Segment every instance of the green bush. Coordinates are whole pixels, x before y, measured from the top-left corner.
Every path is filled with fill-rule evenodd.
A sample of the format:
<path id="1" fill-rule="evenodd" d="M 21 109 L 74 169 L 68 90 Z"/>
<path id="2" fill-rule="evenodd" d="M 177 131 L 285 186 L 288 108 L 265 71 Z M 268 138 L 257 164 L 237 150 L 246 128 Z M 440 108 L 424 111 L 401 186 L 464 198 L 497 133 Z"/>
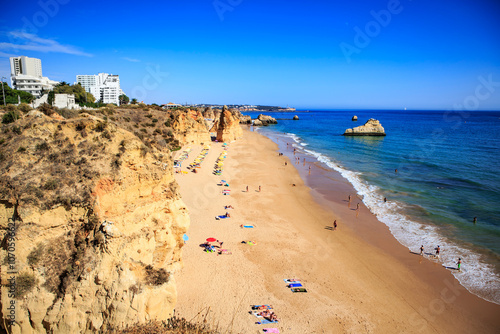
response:
<path id="1" fill-rule="evenodd" d="M 151 285 L 158 286 L 168 282 L 169 278 L 169 274 L 164 268 L 154 269 L 151 265 L 147 265 L 145 268 L 146 274 L 146 284 Z"/>
<path id="2" fill-rule="evenodd" d="M 24 273 L 22 273 L 17 276 L 16 281 L 16 298 L 19 299 L 21 298 L 28 293 L 34 288 L 37 283 L 37 281 L 34 275 L 35 274 Z"/>
<path id="3" fill-rule="evenodd" d="M 18 109 L 24 113 L 26 113 L 30 111 L 31 110 L 32 110 L 31 106 L 25 103 L 21 103 L 18 107 Z"/>
<path id="4" fill-rule="evenodd" d="M 28 264 L 34 266 L 38 264 L 42 258 L 44 250 L 44 247 L 42 243 L 40 243 L 27 255 Z"/>
<path id="5" fill-rule="evenodd" d="M 16 110 L 12 110 L 3 115 L 2 119 L 2 123 L 7 124 L 14 122 L 18 119 L 20 118 L 20 113 Z"/>
<path id="6" fill-rule="evenodd" d="M 45 151 L 49 150 L 50 147 L 49 146 L 47 142 L 43 142 L 41 143 L 36 145 L 35 147 L 36 151 Z"/>

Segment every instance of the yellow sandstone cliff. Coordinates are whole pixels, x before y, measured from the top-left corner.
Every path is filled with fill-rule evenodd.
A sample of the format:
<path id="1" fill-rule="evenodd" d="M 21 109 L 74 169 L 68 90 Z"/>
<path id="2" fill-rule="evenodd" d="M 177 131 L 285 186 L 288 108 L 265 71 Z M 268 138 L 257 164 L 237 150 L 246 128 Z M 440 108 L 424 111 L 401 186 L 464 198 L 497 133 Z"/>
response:
<path id="1" fill-rule="evenodd" d="M 176 300 L 174 272 L 181 264 L 181 249 L 183 245 L 183 234 L 188 230 L 189 220 L 187 210 L 177 191 L 177 185 L 173 177 L 170 153 L 147 147 L 137 137 L 113 124 L 92 116 L 68 120 L 57 120 L 36 112 L 1 129 L 8 134 L 0 147 L 0 227 L 6 236 L 2 241 L 1 259 L 8 259 L 10 255 L 6 245 L 9 225 L 15 223 L 15 261 L 2 262 L 2 292 L 1 296 L 3 325 L 13 333 L 94 333 L 155 319 L 164 320 L 172 313 Z M 16 272 L 17 295 L 14 299 L 9 297 L 8 265 L 14 265 Z M 16 325 L 8 326 L 8 306 L 13 300 L 16 306 L 15 315 Z M 185 140 L 206 141 L 200 132 Z"/>
<path id="2" fill-rule="evenodd" d="M 234 114 L 225 106 L 224 106 L 222 111 L 218 120 L 214 126 L 214 131 L 217 127 L 217 134 L 216 139 L 220 142 L 230 142 L 239 138 L 242 137 L 243 133 L 241 126 L 239 124 L 239 120 L 238 116 Z"/>

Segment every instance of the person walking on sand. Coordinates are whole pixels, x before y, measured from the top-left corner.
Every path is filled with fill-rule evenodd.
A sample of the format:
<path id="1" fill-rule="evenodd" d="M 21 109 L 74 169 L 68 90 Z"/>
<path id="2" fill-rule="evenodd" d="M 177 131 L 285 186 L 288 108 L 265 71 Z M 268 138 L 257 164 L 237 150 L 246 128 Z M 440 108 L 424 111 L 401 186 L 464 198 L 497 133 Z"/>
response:
<path id="1" fill-rule="evenodd" d="M 249 190 L 248 184 L 246 187 L 246 192 L 250 191 Z"/>
<path id="2" fill-rule="evenodd" d="M 438 259 L 440 255 L 440 246 L 438 245 L 435 249 L 436 251 L 435 255 Z"/>
<path id="3" fill-rule="evenodd" d="M 309 176 L 311 173 L 311 166 L 309 166 Z"/>
<path id="4" fill-rule="evenodd" d="M 420 250 L 420 255 L 423 256 L 424 252 L 424 247 L 425 246 L 421 245 Z"/>
<path id="5" fill-rule="evenodd" d="M 334 220 L 333 227 L 334 232 L 337 228 L 337 220 Z"/>
<path id="6" fill-rule="evenodd" d="M 350 208 L 351 200 L 351 196 L 349 193 L 348 198 L 348 208 Z"/>
<path id="7" fill-rule="evenodd" d="M 261 192 L 261 186 L 259 184 L 259 192 Z"/>
<path id="8" fill-rule="evenodd" d="M 457 262 L 457 270 L 460 271 L 461 271 L 461 258 L 459 258 Z"/>

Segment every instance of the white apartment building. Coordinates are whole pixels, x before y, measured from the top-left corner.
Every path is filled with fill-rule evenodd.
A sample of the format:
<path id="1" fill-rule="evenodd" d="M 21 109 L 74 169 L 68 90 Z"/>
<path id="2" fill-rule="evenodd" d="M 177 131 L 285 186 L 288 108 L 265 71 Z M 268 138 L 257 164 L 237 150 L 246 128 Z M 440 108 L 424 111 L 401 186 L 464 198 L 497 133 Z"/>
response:
<path id="1" fill-rule="evenodd" d="M 41 60 L 36 58 L 32 58 L 24 56 L 18 57 L 10 57 L 11 75 L 11 88 L 28 92 L 37 97 L 41 96 L 42 90 L 49 91 L 53 89 L 59 82 L 51 80 L 48 78 L 42 76 L 42 71 Z"/>
<path id="2" fill-rule="evenodd" d="M 88 92 L 92 94 L 95 98 L 97 102 L 101 102 L 106 104 L 113 103 L 119 106 L 119 96 L 124 94 L 120 87 L 120 83 L 119 76 L 105 73 L 100 73 L 97 75 L 77 75 L 76 78 L 77 82 Z"/>

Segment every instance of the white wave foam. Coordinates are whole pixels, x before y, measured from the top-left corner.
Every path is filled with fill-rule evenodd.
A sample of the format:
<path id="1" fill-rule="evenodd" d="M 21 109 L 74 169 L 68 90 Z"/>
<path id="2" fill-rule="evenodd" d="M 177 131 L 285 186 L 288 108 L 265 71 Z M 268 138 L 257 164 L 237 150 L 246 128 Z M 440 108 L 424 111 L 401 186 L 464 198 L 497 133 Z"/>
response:
<path id="1" fill-rule="evenodd" d="M 462 258 L 462 271 L 453 270 L 453 274 L 463 286 L 471 292 L 489 301 L 500 304 L 500 277 L 496 274 L 493 266 L 483 262 L 480 255 L 457 245 L 441 235 L 436 227 L 416 222 L 408 218 L 403 212 L 405 204 L 394 201 L 384 203 L 384 197 L 380 188 L 369 184 L 361 178 L 361 173 L 351 171 L 330 160 L 327 156 L 309 149 L 304 149 L 305 152 L 339 173 L 351 183 L 357 192 L 362 197 L 362 201 L 381 222 L 388 226 L 391 232 L 401 244 L 413 251 L 418 251 L 422 244 L 426 253 L 434 253 L 435 246 L 439 245 L 441 249 L 440 260 L 444 266 L 455 268 L 457 259 Z"/>

